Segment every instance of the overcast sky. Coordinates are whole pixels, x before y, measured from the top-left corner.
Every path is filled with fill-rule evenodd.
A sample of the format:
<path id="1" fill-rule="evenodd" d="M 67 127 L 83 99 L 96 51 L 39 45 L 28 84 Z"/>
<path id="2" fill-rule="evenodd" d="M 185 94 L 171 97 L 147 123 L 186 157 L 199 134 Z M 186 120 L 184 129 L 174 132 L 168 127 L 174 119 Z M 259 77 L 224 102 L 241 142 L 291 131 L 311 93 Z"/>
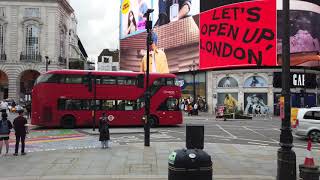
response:
<path id="1" fill-rule="evenodd" d="M 119 14 L 120 0 L 70 0 L 70 3 L 74 10 L 77 17 L 78 23 L 78 34 L 85 48 L 90 60 L 93 58 L 96 60 L 101 51 L 106 48 L 113 49 L 119 48 Z"/>

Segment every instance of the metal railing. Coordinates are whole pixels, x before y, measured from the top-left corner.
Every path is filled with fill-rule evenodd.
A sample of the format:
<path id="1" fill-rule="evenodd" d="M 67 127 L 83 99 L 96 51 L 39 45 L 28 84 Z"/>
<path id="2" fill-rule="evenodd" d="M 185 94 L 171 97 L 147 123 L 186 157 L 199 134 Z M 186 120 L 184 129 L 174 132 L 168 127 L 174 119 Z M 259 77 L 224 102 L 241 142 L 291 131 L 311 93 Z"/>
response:
<path id="1" fill-rule="evenodd" d="M 40 62 L 42 61 L 42 57 L 41 54 L 27 54 L 23 52 L 20 54 L 20 61 L 29 62 Z"/>

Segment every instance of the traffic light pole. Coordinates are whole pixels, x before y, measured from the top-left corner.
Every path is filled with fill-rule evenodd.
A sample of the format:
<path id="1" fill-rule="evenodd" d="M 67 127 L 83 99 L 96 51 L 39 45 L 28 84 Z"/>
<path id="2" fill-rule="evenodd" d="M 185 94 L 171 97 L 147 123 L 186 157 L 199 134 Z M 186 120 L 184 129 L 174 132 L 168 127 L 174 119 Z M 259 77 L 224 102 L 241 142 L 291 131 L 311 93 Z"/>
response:
<path id="1" fill-rule="evenodd" d="M 93 83 L 94 89 L 93 87 L 94 97 L 94 103 L 93 118 L 93 131 L 95 131 L 96 121 L 96 77 L 95 75 L 93 79 Z"/>
<path id="2" fill-rule="evenodd" d="M 146 146 L 150 146 L 150 124 L 149 120 L 150 116 L 150 100 L 151 96 L 149 84 L 149 68 L 150 70 L 149 64 L 150 60 L 149 57 L 149 53 L 150 47 L 148 47 L 152 44 L 151 35 L 152 26 L 152 22 L 150 19 L 150 13 L 154 12 L 153 11 L 153 9 L 148 9 L 144 16 L 147 18 L 146 24 L 147 34 L 147 41 L 146 43 L 147 47 L 146 70 L 146 83 L 145 102 L 145 115 L 144 132 L 144 145 Z"/>
<path id="3" fill-rule="evenodd" d="M 290 25 L 289 21 L 290 7 L 290 0 L 283 0 L 283 25 L 282 29 L 284 29 L 284 34 L 282 44 L 282 95 L 281 99 L 283 106 L 279 108 L 281 108 L 281 117 L 282 121 L 280 139 L 280 144 L 281 148 L 278 149 L 278 163 L 277 176 L 277 180 L 296 180 L 296 153 L 292 150 L 293 144 L 293 140 L 292 131 L 290 125 L 291 104 L 290 103 L 290 72 Z"/>

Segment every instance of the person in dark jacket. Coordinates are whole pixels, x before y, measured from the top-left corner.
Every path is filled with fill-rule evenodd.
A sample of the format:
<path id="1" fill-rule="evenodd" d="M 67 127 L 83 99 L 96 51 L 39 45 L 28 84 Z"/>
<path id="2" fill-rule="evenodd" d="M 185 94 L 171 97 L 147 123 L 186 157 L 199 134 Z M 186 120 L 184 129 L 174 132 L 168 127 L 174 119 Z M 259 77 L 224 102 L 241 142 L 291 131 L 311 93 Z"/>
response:
<path id="1" fill-rule="evenodd" d="M 102 115 L 102 117 L 100 117 L 99 122 L 99 133 L 100 131 L 99 141 L 101 141 L 102 148 L 109 148 L 109 142 L 110 138 L 109 131 L 109 121 L 107 117 L 105 112 L 103 112 Z"/>
<path id="2" fill-rule="evenodd" d="M 3 114 L 2 112 L 2 118 L 0 122 L 0 154 L 1 154 L 3 142 L 4 140 L 6 147 L 6 155 L 8 154 L 9 150 L 9 140 L 10 130 L 12 129 L 12 125 L 10 121 L 7 118 L 8 114 L 4 112 Z"/>
<path id="3" fill-rule="evenodd" d="M 25 140 L 27 132 L 27 128 L 26 123 L 27 125 L 27 120 L 23 115 L 23 110 L 19 110 L 18 113 L 19 113 L 18 117 L 15 118 L 13 122 L 13 124 L 15 132 L 16 138 L 15 151 L 14 156 L 17 156 L 18 154 L 20 139 L 21 141 L 21 155 L 26 155 L 25 150 Z"/>

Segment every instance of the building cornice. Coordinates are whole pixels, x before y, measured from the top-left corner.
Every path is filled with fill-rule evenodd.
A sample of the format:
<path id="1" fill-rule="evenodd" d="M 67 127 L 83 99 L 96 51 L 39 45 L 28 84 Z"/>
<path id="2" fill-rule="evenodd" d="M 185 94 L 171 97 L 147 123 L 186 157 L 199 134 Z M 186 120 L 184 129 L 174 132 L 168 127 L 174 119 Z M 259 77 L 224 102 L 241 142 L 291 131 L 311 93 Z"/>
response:
<path id="1" fill-rule="evenodd" d="M 52 3 L 57 3 L 63 7 L 66 11 L 66 12 L 70 14 L 73 13 L 74 13 L 74 9 L 71 6 L 67 0 L 45 0 L 47 1 L 39 0 L 23 0 L 23 3 L 34 2 L 49 3 L 47 2 Z M 4 0 L 6 3 L 6 1 L 9 2 L 21 2 L 21 0 Z"/>
<path id="2" fill-rule="evenodd" d="M 67 12 L 71 14 L 72 12 L 73 14 L 74 10 L 71 6 L 67 0 L 57 0 L 60 5 L 62 5 L 62 6 Z"/>

